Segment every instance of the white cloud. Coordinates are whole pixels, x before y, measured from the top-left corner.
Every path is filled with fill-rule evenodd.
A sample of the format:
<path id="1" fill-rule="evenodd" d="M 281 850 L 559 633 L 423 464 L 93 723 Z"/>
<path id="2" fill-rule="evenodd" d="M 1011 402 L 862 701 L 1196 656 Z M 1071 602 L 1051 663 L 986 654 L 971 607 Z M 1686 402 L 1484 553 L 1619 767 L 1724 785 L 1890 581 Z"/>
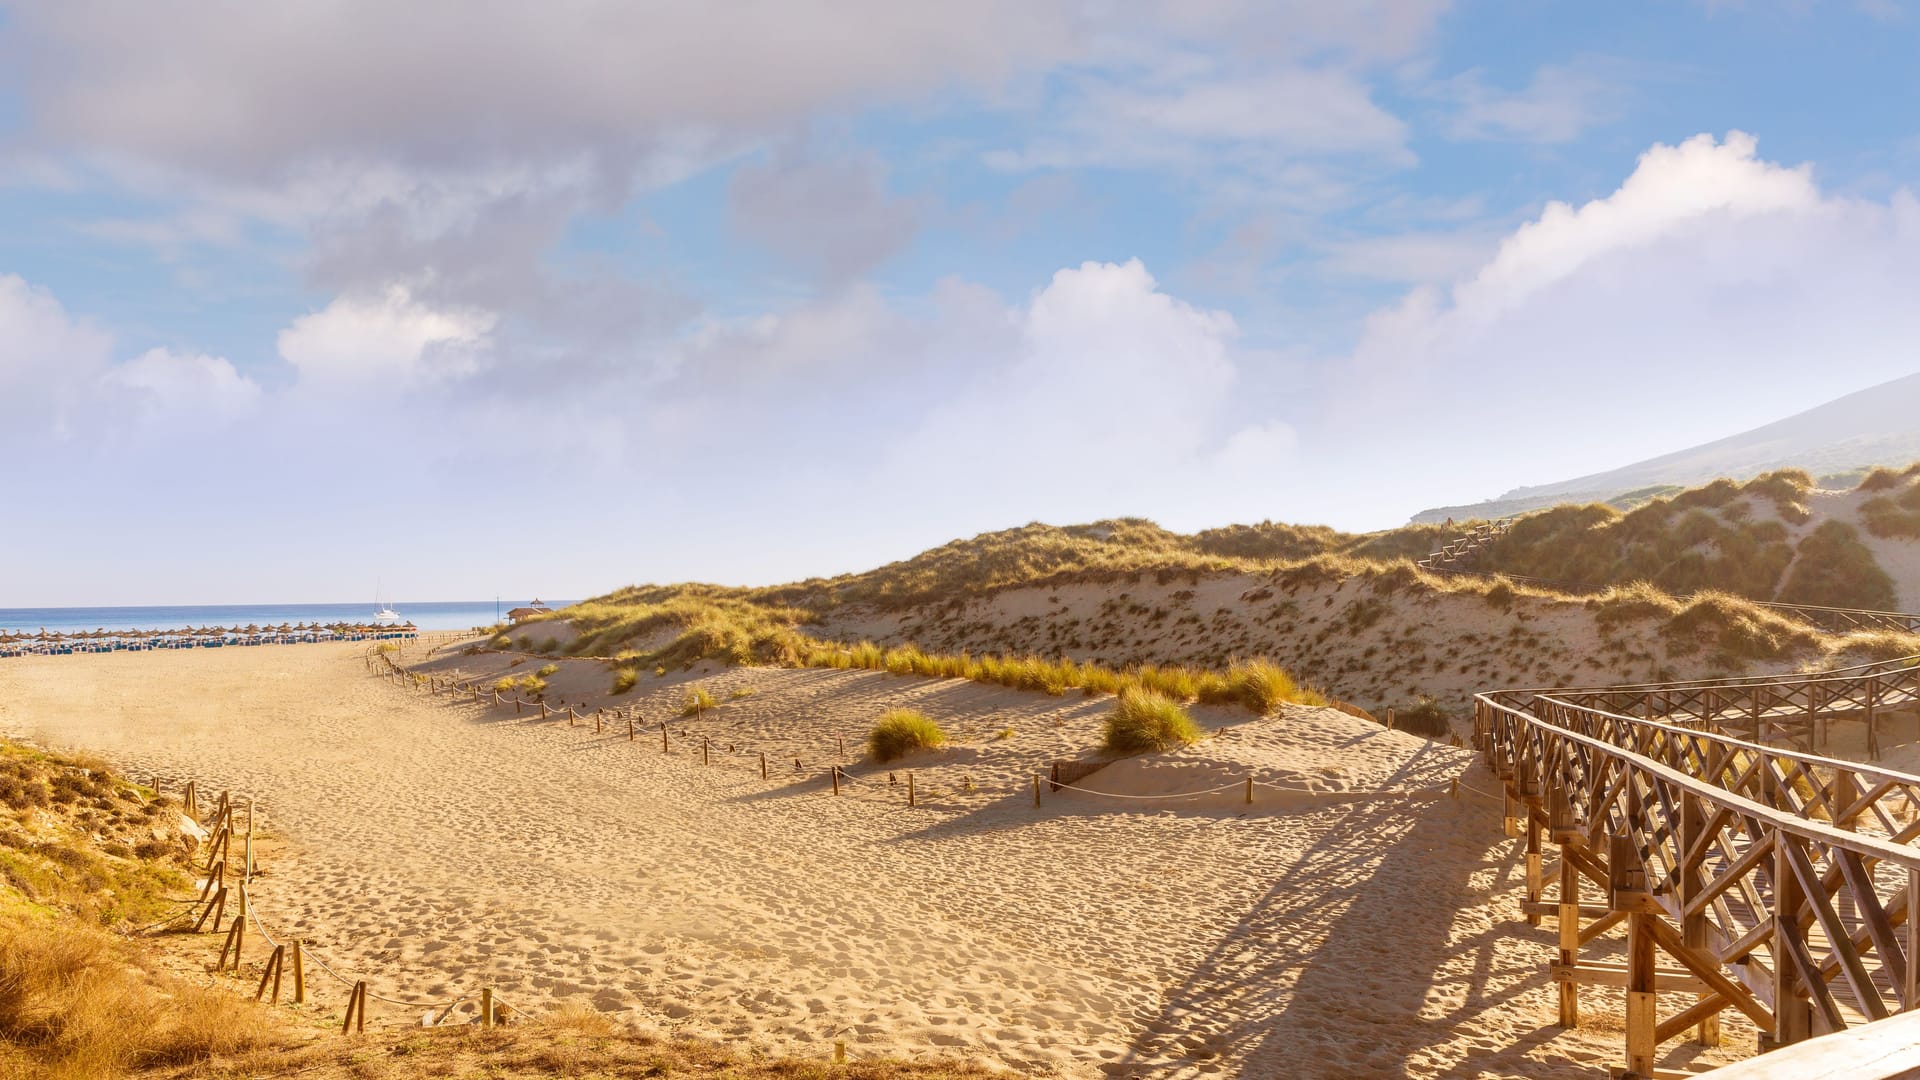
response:
<path id="1" fill-rule="evenodd" d="M 951 385 L 914 428 L 889 448 L 879 482 L 882 490 L 901 490 L 923 476 L 969 476 L 990 487 L 997 520 L 1076 520 L 1157 505 L 1180 517 L 1217 520 L 1261 500 L 1267 492 L 1243 482 L 1255 464 L 1276 465 L 1291 454 L 1286 426 L 1264 423 L 1236 430 L 1236 324 L 1225 312 L 1202 310 L 1162 291 L 1141 262 L 1090 263 L 1060 271 L 1014 316 L 1018 337 L 994 366 L 974 371 L 964 383 Z"/>
<path id="2" fill-rule="evenodd" d="M 296 369 L 302 386 L 336 389 L 374 385 L 397 389 L 474 374 L 483 360 L 497 316 L 476 309 L 438 309 L 417 301 L 408 286 L 395 284 L 375 295 L 350 295 L 335 298 L 325 309 L 299 317 L 277 337 L 280 356 Z"/>
<path id="3" fill-rule="evenodd" d="M 144 410 L 148 415 L 235 417 L 251 412 L 262 399 L 261 387 L 238 372 L 230 360 L 196 353 L 177 353 L 164 348 L 154 348 L 112 369 L 106 377 L 112 384 L 137 392 L 143 399 Z"/>
<path id="4" fill-rule="evenodd" d="M 222 358 L 155 348 L 125 361 L 115 360 L 113 335 L 69 314 L 53 295 L 15 275 L 0 275 L 0 445 L 33 449 L 49 438 L 77 447 L 113 448 L 138 435 L 142 439 L 187 436 L 196 422 L 232 420 L 250 411 L 261 397 L 260 389 Z"/>
<path id="5" fill-rule="evenodd" d="M 1556 203 L 1509 235 L 1479 271 L 1450 289 L 1425 285 L 1372 317 L 1331 399 L 1324 438 L 1358 423 L 1454 433 L 1447 456 L 1407 454 L 1399 484 L 1431 492 L 1487 470 L 1524 453 L 1528 481 L 1559 479 L 1702 441 L 1916 369 L 1920 319 L 1920 203 L 1903 190 L 1884 203 L 1825 194 L 1808 170 L 1761 160 L 1751 137 L 1735 132 L 1720 141 L 1705 135 L 1648 150 L 1616 192 L 1578 207 Z"/>

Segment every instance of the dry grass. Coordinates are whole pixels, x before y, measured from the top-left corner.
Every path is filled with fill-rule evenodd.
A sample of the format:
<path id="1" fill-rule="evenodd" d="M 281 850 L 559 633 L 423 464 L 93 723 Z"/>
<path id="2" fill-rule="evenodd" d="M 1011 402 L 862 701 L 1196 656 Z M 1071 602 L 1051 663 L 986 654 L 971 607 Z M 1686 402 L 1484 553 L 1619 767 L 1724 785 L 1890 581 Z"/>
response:
<path id="1" fill-rule="evenodd" d="M 284 1038 L 270 1013 L 228 991 L 191 985 L 148 968 L 144 957 L 128 943 L 69 920 L 19 915 L 0 924 L 0 1073 L 51 1080 L 126 1075 L 135 1070 L 196 1064 L 210 1058 L 273 1045 Z"/>
<path id="2" fill-rule="evenodd" d="M 1179 704 L 1155 693 L 1137 688 L 1131 688 L 1121 693 L 1106 726 L 1105 747 L 1122 754 L 1165 750 L 1194 743 L 1203 736 L 1199 727 Z"/>
<path id="3" fill-rule="evenodd" d="M 869 753 L 877 762 L 885 763 L 916 752 L 938 748 L 947 742 L 946 735 L 936 722 L 916 710 L 908 709 L 893 709 L 883 714 L 872 730 L 867 741 Z"/>

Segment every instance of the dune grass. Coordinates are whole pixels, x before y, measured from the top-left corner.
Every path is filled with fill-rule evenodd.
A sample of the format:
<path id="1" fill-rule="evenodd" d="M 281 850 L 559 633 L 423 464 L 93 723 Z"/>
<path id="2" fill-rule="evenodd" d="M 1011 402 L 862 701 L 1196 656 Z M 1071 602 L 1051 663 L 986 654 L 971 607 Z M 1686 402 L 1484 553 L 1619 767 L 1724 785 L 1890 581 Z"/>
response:
<path id="1" fill-rule="evenodd" d="M 681 712 L 682 716 L 697 718 L 719 706 L 719 701 L 711 691 L 704 687 L 696 687 L 689 690 L 685 698 Z"/>
<path id="2" fill-rule="evenodd" d="M 1193 743 L 1203 737 L 1199 727 L 1178 703 L 1160 694 L 1141 688 L 1129 688 L 1121 692 L 1107 721 L 1104 744 L 1108 750 L 1124 753 L 1134 753 L 1166 750 Z"/>
<path id="3" fill-rule="evenodd" d="M 610 691 L 612 695 L 617 696 L 630 692 L 637 684 L 640 676 L 638 669 L 631 667 L 621 667 L 616 670 Z"/>
<path id="4" fill-rule="evenodd" d="M 918 711 L 904 708 L 886 711 L 874 726 L 867 739 L 868 752 L 877 762 L 886 763 L 915 752 L 941 747 L 948 741 L 946 735 L 937 723 Z"/>

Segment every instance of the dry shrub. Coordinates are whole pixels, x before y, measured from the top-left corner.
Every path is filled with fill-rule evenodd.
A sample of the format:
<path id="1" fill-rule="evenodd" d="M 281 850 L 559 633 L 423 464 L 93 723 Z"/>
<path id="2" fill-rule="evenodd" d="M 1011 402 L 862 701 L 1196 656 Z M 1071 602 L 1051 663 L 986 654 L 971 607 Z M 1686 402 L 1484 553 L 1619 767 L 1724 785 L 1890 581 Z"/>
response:
<path id="1" fill-rule="evenodd" d="M 127 944 L 80 925 L 40 918 L 15 918 L 0 923 L 0 1039 L 17 1047 L 27 1063 L 26 1075 L 45 1078 L 124 1075 L 135 1068 L 190 1065 L 217 1055 L 239 1053 L 278 1042 L 277 1028 L 268 1012 L 227 991 L 192 985 L 143 968 Z"/>
<path id="2" fill-rule="evenodd" d="M 1139 688 L 1129 688 L 1121 693 L 1107 722 L 1105 744 L 1108 749 L 1124 753 L 1166 750 L 1198 741 L 1202 733 L 1190 716 L 1179 704 L 1157 693 Z"/>
<path id="3" fill-rule="evenodd" d="M 946 735 L 936 722 L 916 710 L 908 709 L 895 709 L 884 713 L 872 730 L 867 741 L 869 752 L 877 762 L 885 763 L 915 752 L 939 747 L 947 743 Z"/>

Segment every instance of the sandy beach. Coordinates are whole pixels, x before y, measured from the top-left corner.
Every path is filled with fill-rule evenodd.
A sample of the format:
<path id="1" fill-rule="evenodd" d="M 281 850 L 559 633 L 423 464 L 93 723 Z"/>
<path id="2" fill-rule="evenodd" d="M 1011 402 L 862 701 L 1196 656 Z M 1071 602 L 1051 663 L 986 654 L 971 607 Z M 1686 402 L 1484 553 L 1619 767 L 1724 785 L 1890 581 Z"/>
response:
<path id="1" fill-rule="evenodd" d="M 1074 1076 L 1583 1077 L 1618 1059 L 1618 1002 L 1592 991 L 1584 1028 L 1553 1028 L 1551 931 L 1520 922 L 1518 849 L 1501 835 L 1497 802 L 1439 795 L 1453 776 L 1494 790 L 1466 753 L 1325 710 L 1292 708 L 1265 720 L 1232 710 L 1194 710 L 1215 737 L 1177 754 L 1109 767 L 1087 786 L 1131 795 L 1257 780 L 1254 806 L 1235 793 L 1164 803 L 1051 791 L 1033 808 L 1033 770 L 1092 747 L 1111 699 L 1054 698 L 965 683 L 859 671 L 732 669 L 645 679 L 626 697 L 650 721 L 641 737 L 429 696 L 367 674 L 360 646 L 315 645 L 22 659 L 0 664 L 0 734 L 96 752 L 142 779 L 156 773 L 251 795 L 283 845 L 256 886 L 257 913 L 277 936 L 299 935 L 339 971 L 368 979 L 377 995 L 419 1000 L 451 998 L 491 983 L 508 1003 L 533 1011 L 574 998 L 638 1025 L 823 1057 L 842 1039 L 853 1056 L 958 1054 L 1029 1072 Z M 858 742 L 884 707 L 914 706 L 943 723 L 955 745 L 887 769 L 858 763 Z M 587 704 L 606 689 L 606 668 L 572 661 L 552 677 L 549 695 Z M 710 687 L 725 704 L 700 720 L 675 718 L 689 685 Z M 374 1002 L 372 1023 L 417 1024 L 421 1010 Z M 1701 1061 L 1746 1056 L 1752 1032 L 1730 1022 L 1726 1047 Z M 836 799 L 826 777 L 844 736 L 850 779 Z M 506 656 L 439 660 L 437 670 L 505 668 Z M 911 768 L 922 805 L 909 811 L 896 778 Z M 317 978 L 318 1005 L 337 1010 L 345 990 Z"/>

